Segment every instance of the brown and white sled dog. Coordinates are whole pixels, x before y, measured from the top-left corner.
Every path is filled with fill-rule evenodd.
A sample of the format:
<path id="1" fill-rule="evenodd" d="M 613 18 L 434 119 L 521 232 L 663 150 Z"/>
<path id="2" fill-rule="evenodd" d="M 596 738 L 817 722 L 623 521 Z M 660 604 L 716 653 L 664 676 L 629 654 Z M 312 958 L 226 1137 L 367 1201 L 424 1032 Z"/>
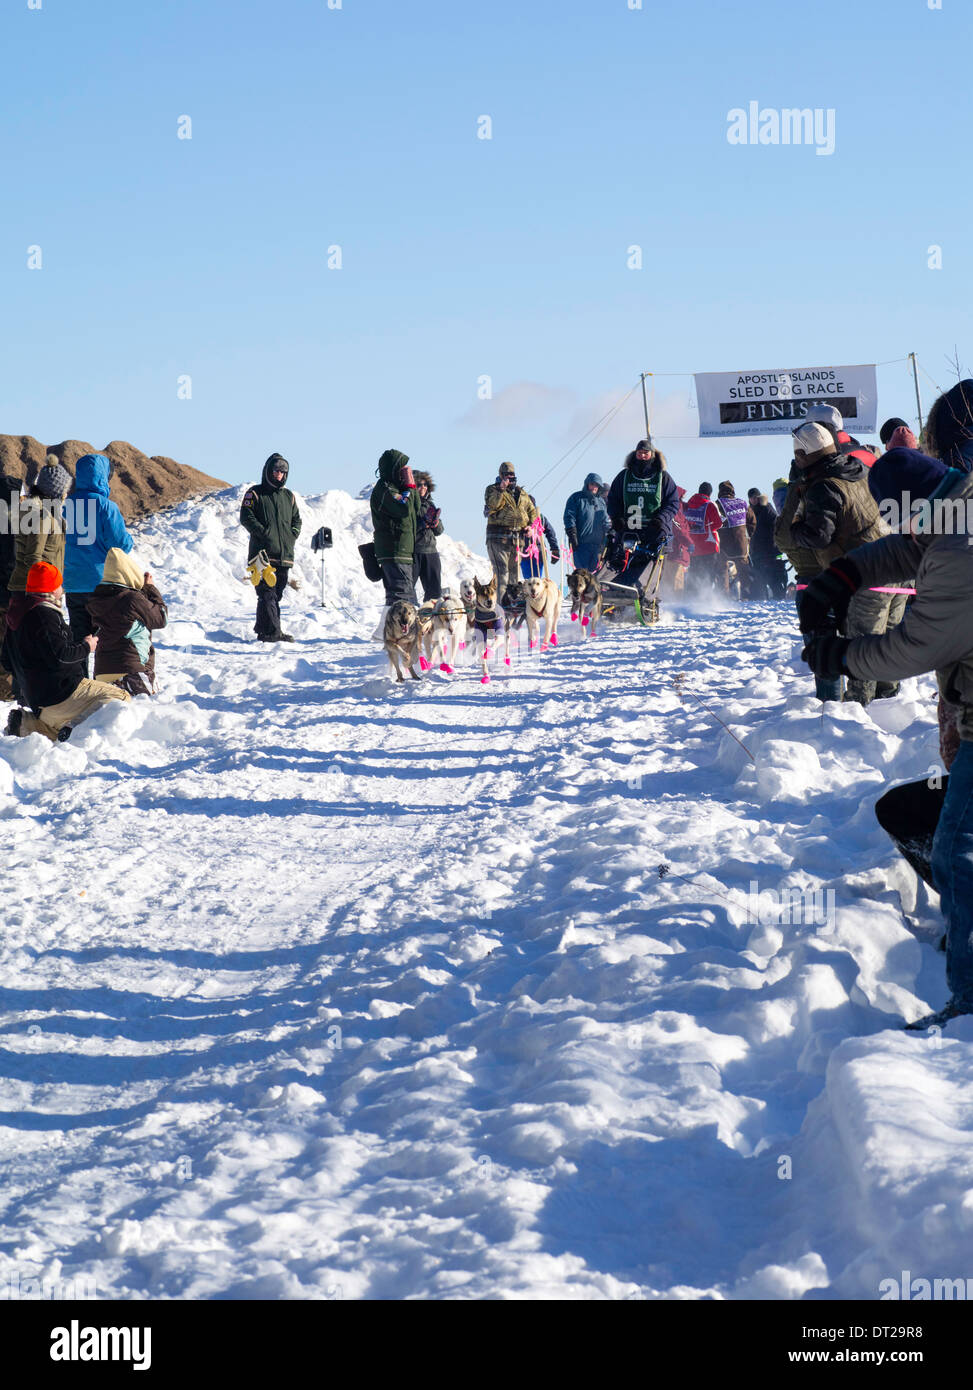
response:
<path id="1" fill-rule="evenodd" d="M 476 597 L 473 579 L 468 578 L 462 580 L 460 584 L 460 601 L 464 607 L 467 622 L 466 629 L 460 643 L 461 648 L 468 645 L 472 647 L 475 639 L 474 616 Z"/>
<path id="2" fill-rule="evenodd" d="M 525 599 L 529 649 L 533 649 L 538 638 L 541 622 L 546 623 L 546 632 L 540 650 L 545 649 L 549 643 L 555 647 L 558 642 L 556 629 L 561 610 L 561 593 L 557 584 L 549 579 L 534 577 L 523 581 L 523 588 Z"/>
<path id="3" fill-rule="evenodd" d="M 510 666 L 509 643 L 509 628 L 502 610 L 497 603 L 497 579 L 494 573 L 487 584 L 483 584 L 475 577 L 473 581 L 475 598 L 473 623 L 474 635 L 478 634 L 481 640 L 480 654 L 482 665 L 481 683 L 489 683 L 490 679 L 487 666 L 491 653 L 491 643 L 497 648 L 502 634 L 504 645 L 504 660 L 506 665 Z"/>
<path id="4" fill-rule="evenodd" d="M 568 585 L 572 600 L 571 611 L 571 622 L 580 620 L 585 637 L 597 635 L 595 626 L 602 614 L 604 603 L 601 585 L 588 570 L 578 568 L 568 578 Z"/>
<path id="5" fill-rule="evenodd" d="M 461 642 L 465 640 L 467 628 L 467 615 L 465 605 L 454 596 L 451 590 L 447 589 L 436 603 L 433 612 L 431 641 L 430 646 L 440 654 L 440 670 L 448 674 L 453 673 Z M 429 661 L 434 660 L 430 654 Z"/>
<path id="6" fill-rule="evenodd" d="M 405 601 L 397 601 L 391 606 L 385 620 L 383 635 L 384 648 L 399 682 L 404 681 L 401 666 L 405 666 L 413 680 L 421 679 L 414 668 L 419 658 L 419 648 L 420 634 L 416 606 Z"/>

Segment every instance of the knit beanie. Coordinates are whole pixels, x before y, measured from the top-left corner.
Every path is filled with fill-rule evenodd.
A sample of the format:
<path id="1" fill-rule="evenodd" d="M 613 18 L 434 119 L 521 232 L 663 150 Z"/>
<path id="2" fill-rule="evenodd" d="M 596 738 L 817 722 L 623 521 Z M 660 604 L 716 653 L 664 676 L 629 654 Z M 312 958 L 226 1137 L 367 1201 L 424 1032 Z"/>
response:
<path id="1" fill-rule="evenodd" d="M 888 449 L 900 448 L 917 449 L 917 442 L 914 434 L 907 425 L 900 425 L 892 434 L 888 443 Z"/>
<path id="2" fill-rule="evenodd" d="M 39 561 L 32 565 L 28 573 L 26 584 L 26 593 L 32 593 L 45 594 L 52 593 L 60 587 L 63 581 L 62 573 L 57 567 L 47 562 Z"/>
<path id="3" fill-rule="evenodd" d="M 879 457 L 869 472 L 868 482 L 871 493 L 879 503 L 891 498 L 900 499 L 906 491 L 915 499 L 929 498 L 948 473 L 947 465 L 915 449 L 895 447 Z"/>
<path id="4" fill-rule="evenodd" d="M 511 463 L 506 461 L 501 463 L 499 470 L 499 476 L 514 478 L 516 475 L 514 467 Z"/>
<path id="5" fill-rule="evenodd" d="M 639 441 L 635 447 L 634 453 L 641 451 L 654 452 L 654 446 L 651 440 L 651 436 Z"/>
<path id="6" fill-rule="evenodd" d="M 63 499 L 71 487 L 72 479 L 68 471 L 58 463 L 55 456 L 51 455 L 48 462 L 39 470 L 33 485 L 33 490 L 42 497 L 50 499 Z"/>
<path id="7" fill-rule="evenodd" d="M 704 495 L 708 497 L 711 497 L 713 489 L 712 488 L 712 483 L 707 482 L 700 483 L 698 491 L 700 495 Z"/>
<path id="8" fill-rule="evenodd" d="M 880 441 L 884 446 L 888 446 L 891 438 L 896 429 L 903 426 L 906 426 L 907 422 L 899 417 L 890 417 L 882 426 L 880 430 Z"/>

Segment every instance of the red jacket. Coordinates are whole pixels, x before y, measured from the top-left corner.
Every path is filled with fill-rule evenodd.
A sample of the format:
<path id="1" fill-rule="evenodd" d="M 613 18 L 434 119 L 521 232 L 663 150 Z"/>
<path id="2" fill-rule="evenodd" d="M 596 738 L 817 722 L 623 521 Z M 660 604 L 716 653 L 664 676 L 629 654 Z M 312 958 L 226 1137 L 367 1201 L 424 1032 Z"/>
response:
<path id="1" fill-rule="evenodd" d="M 723 517 L 716 505 L 704 494 L 696 493 L 684 506 L 693 553 L 699 555 L 710 555 L 720 553 L 720 543 L 717 533 L 723 523 Z"/>
<path id="2" fill-rule="evenodd" d="M 870 468 L 876 461 L 876 455 L 862 445 L 845 431 L 838 431 L 837 440 L 841 452 L 860 461 L 865 467 Z"/>
<path id="3" fill-rule="evenodd" d="M 666 552 L 673 564 L 688 566 L 690 562 L 692 550 L 691 542 L 683 504 L 685 489 L 678 486 L 679 508 L 673 519 L 673 532 Z"/>

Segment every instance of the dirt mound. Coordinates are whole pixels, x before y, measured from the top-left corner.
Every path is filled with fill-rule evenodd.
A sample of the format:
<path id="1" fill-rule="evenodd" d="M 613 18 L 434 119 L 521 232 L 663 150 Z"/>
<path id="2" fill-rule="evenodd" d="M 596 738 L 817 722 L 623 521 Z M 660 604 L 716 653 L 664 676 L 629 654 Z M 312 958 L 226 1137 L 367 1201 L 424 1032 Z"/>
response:
<path id="1" fill-rule="evenodd" d="M 46 447 L 31 436 L 0 435 L 0 471 L 5 475 L 32 481 L 50 453 L 55 454 L 60 463 L 74 476 L 76 461 L 85 454 L 100 453 L 107 455 L 112 463 L 110 494 L 119 507 L 126 521 L 134 521 L 141 517 L 175 505 L 189 498 L 227 487 L 227 483 L 163 456 L 148 456 L 124 441 L 113 441 L 100 450 L 83 441 L 71 440 Z"/>

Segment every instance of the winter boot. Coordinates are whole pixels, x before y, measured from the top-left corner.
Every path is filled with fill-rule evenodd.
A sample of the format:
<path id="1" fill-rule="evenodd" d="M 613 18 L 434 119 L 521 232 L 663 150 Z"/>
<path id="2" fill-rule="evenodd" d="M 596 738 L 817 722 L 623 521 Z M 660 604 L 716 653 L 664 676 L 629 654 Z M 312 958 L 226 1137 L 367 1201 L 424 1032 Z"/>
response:
<path id="1" fill-rule="evenodd" d="M 906 1031 L 924 1031 L 932 1027 L 941 1027 L 953 1018 L 964 1015 L 973 1014 L 973 998 L 966 996 L 953 996 L 941 1010 L 904 1025 Z"/>
<path id="2" fill-rule="evenodd" d="M 21 736 L 21 725 L 23 714 L 23 710 L 19 708 L 14 708 L 9 712 L 6 726 L 4 731 L 7 736 Z"/>

